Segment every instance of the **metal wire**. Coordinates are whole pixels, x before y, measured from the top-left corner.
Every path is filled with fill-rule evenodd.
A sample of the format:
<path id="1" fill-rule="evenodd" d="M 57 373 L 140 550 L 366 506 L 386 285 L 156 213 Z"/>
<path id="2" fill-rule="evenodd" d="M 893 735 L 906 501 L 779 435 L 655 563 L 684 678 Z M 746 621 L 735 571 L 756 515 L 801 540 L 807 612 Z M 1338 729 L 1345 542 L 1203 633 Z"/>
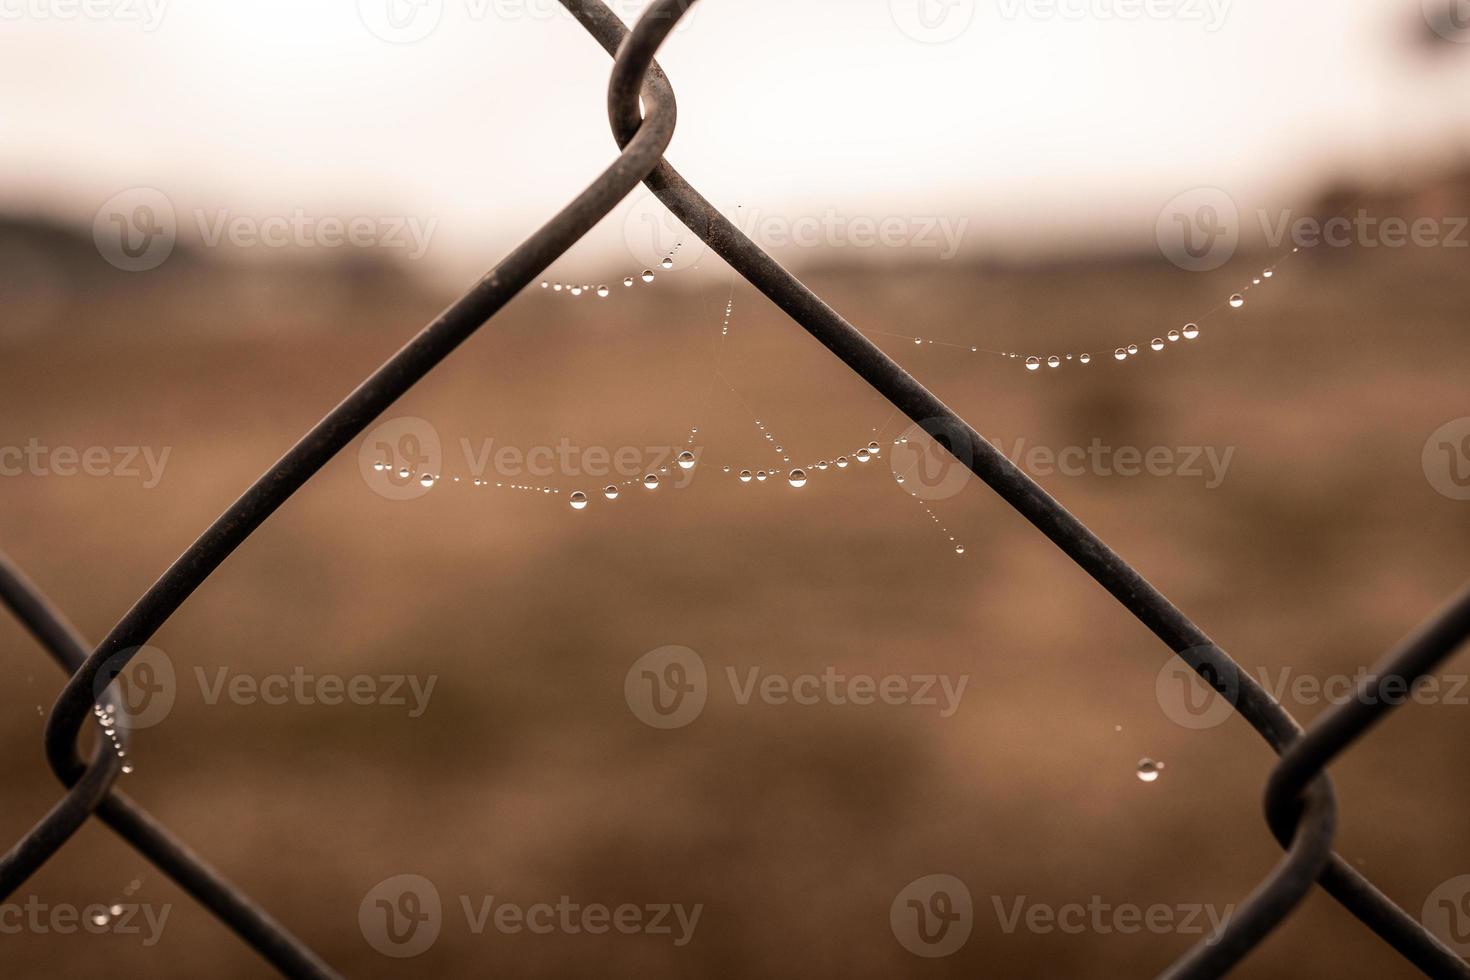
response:
<path id="1" fill-rule="evenodd" d="M 1359 689 L 1359 699 L 1324 714 L 1305 734 L 1282 706 L 1160 592 L 970 426 L 730 223 L 662 158 L 675 132 L 675 93 L 653 55 L 694 0 L 655 0 L 631 31 L 599 0 L 559 0 L 614 60 L 608 95 L 609 120 L 621 155 L 588 188 L 387 361 L 289 450 L 179 557 L 92 651 L 13 565 L 0 555 L 0 598 L 71 675 L 46 721 L 45 748 L 50 767 L 69 792 L 0 862 L 0 900 L 12 893 L 94 813 L 188 891 L 283 974 L 295 977 L 336 976 L 322 960 L 113 786 L 120 769 L 116 754 L 102 741 L 90 764 L 82 763 L 75 744 L 101 688 L 108 690 L 136 652 L 229 555 L 316 472 L 602 219 L 641 182 L 726 262 L 973 472 L 1086 572 L 1236 708 L 1282 758 L 1270 776 L 1266 800 L 1267 823 L 1287 853 L 1217 934 L 1199 942 L 1160 975 L 1172 978 L 1222 977 L 1286 919 L 1316 882 L 1409 961 L 1431 977 L 1470 978 L 1470 967 L 1331 850 L 1338 816 L 1326 766 L 1393 708 L 1392 699 L 1371 695 L 1427 675 L 1470 636 L 1470 590 L 1466 591 L 1395 652 Z"/>

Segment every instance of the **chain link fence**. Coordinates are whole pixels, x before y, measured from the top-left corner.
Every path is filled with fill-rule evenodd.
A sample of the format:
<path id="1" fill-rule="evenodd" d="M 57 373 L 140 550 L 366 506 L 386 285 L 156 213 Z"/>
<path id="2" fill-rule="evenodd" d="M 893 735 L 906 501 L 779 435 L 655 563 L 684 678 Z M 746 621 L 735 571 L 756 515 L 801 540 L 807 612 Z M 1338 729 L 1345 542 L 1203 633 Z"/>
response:
<path id="1" fill-rule="evenodd" d="M 282 973 L 294 977 L 337 977 L 328 964 L 113 784 L 130 766 L 126 704 L 117 687 L 147 664 L 123 674 L 152 636 L 222 562 L 298 489 L 407 391 L 575 244 L 642 183 L 705 244 L 1004 499 L 1113 596 L 1254 727 L 1281 757 L 1267 784 L 1264 816 L 1286 854 L 1216 934 L 1203 939 L 1160 973 L 1167 978 L 1222 977 L 1284 921 L 1317 883 L 1403 957 L 1429 976 L 1470 978 L 1466 963 L 1332 850 L 1338 812 L 1326 767 L 1406 698 L 1399 696 L 1435 670 L 1470 634 L 1470 590 L 1464 591 L 1360 679 L 1355 693 L 1303 730 L 1274 698 L 1161 593 L 991 444 L 729 222 L 662 158 L 676 127 L 675 93 L 653 55 L 695 0 L 654 0 L 631 32 L 601 0 L 560 1 L 614 60 L 607 110 L 621 154 L 586 190 L 387 361 L 276 462 L 174 563 L 94 649 L 10 562 L 0 555 L 0 598 L 70 677 L 46 722 L 45 747 L 49 764 L 68 792 L 0 861 L 0 901 L 10 896 L 92 816 L 102 820 Z M 97 748 L 89 763 L 78 757 L 77 738 L 89 717 L 98 729 Z"/>

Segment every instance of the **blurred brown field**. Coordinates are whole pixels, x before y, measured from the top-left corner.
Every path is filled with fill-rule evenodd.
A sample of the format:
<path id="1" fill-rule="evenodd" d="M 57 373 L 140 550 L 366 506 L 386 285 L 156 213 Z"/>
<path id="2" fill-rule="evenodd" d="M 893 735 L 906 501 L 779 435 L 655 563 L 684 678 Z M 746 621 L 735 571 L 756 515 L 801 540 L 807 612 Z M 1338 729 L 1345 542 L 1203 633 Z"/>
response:
<path id="1" fill-rule="evenodd" d="M 353 443 L 240 548 L 153 639 L 179 670 L 179 699 L 166 722 L 138 734 L 124 789 L 348 976 L 883 976 L 1102 977 L 1154 975 L 1197 936 L 1004 929 L 996 904 L 1225 905 L 1240 901 L 1280 858 L 1260 811 L 1272 753 L 1242 721 L 1194 732 L 1169 721 L 1154 693 L 1168 651 L 978 480 L 932 508 L 965 555 L 893 480 L 886 451 L 908 425 L 816 343 L 711 257 L 702 266 L 602 300 L 531 291 L 481 331 L 388 413 L 427 419 L 445 442 L 445 482 L 415 501 L 386 501 L 365 485 Z M 1470 297 L 1462 252 L 1412 247 L 1296 256 L 1239 311 L 1215 314 L 1197 342 L 1030 375 L 1014 361 L 878 334 L 876 340 L 987 436 L 1007 446 L 1211 447 L 1234 454 L 1220 485 L 1185 476 L 1044 476 L 1041 482 L 1250 669 L 1324 677 L 1368 666 L 1466 579 L 1470 505 L 1437 494 L 1420 463 L 1426 438 L 1467 408 Z M 167 469 L 156 488 L 120 477 L 4 477 L 1 544 L 95 641 L 250 481 L 456 293 L 389 266 L 311 262 L 231 266 L 184 254 L 148 277 L 112 271 L 60 232 L 13 226 L 0 345 L 0 444 L 168 447 Z M 1005 350 L 1102 350 L 1148 339 L 1211 308 L 1270 258 L 1247 254 L 1216 274 L 1184 274 L 1160 259 L 1109 257 L 1063 264 L 809 264 L 803 278 L 861 328 Z M 1332 768 L 1342 809 L 1337 849 L 1416 916 L 1433 887 L 1470 869 L 1465 823 L 1470 705 L 1403 708 Z M 140 876 L 136 901 L 171 907 L 162 938 L 21 933 L 0 938 L 7 976 L 257 977 L 265 963 L 95 821 L 21 889 L 50 903 L 113 903 Z M 717 678 L 701 718 L 677 732 L 642 725 L 623 700 L 624 673 L 645 652 L 673 643 L 697 650 L 712 671 L 966 675 L 969 687 L 953 718 L 920 706 L 740 705 Z M 680 447 L 694 425 L 703 458 L 690 484 L 602 500 L 597 483 L 557 477 L 558 495 L 474 487 L 458 445 Z M 61 795 L 42 757 L 41 727 L 64 677 L 17 625 L 0 617 L 7 683 L 0 685 L 0 838 L 17 840 Z M 1316 893 L 1238 971 L 1247 978 L 1412 976 L 1408 966 L 1329 898 Z M 700 903 L 694 940 L 680 948 L 662 936 L 472 934 L 458 902 Z M 224 667 L 249 673 L 413 674 L 438 678 L 421 718 L 395 706 L 206 704 L 192 678 Z M 910 956 L 889 930 L 889 903 L 913 879 L 939 872 L 963 879 L 975 899 L 975 933 L 958 954 L 933 961 Z M 410 872 L 433 880 L 446 905 L 442 936 L 417 959 L 386 960 L 363 939 L 358 906 L 380 880 Z M 746 404 L 800 463 L 883 443 L 879 461 L 814 474 L 806 488 L 739 482 L 721 469 L 779 465 Z M 1140 757 L 1167 763 L 1155 784 L 1135 778 Z M 726 296 L 734 296 L 730 335 L 716 355 Z M 590 491 L 593 505 L 574 514 L 566 493 Z M 585 276 L 573 255 L 548 274 Z M 1324 705 L 1287 703 L 1304 724 Z"/>

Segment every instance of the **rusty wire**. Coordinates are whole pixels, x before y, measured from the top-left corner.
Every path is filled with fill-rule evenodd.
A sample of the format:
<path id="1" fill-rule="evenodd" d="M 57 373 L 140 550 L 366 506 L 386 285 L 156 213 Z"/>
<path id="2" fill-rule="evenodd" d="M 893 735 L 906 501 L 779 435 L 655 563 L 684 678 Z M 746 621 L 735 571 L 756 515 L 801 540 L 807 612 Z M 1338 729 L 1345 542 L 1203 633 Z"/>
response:
<path id="1" fill-rule="evenodd" d="M 68 793 L 0 861 L 0 901 L 9 896 L 95 813 L 286 976 L 335 977 L 332 968 L 114 786 L 120 767 L 118 757 L 103 740 L 89 765 L 77 755 L 76 740 L 95 705 L 116 700 L 107 693 L 134 655 L 222 562 L 298 489 L 407 391 L 585 235 L 641 182 L 686 226 L 734 269 L 974 473 L 1077 564 L 1236 708 L 1281 757 L 1269 780 L 1265 806 L 1268 825 L 1287 853 L 1220 930 L 1183 953 L 1161 976 L 1187 979 L 1223 976 L 1287 918 L 1316 883 L 1402 955 L 1430 977 L 1470 978 L 1469 966 L 1331 850 L 1338 814 L 1326 766 L 1401 701 L 1372 695 L 1425 677 L 1470 637 L 1470 590 L 1463 592 L 1363 680 L 1356 698 L 1324 714 L 1305 733 L 1277 701 L 1161 593 L 969 425 L 729 222 L 662 158 L 674 132 L 677 111 L 672 87 L 653 55 L 694 0 L 654 0 L 631 31 L 599 0 L 559 0 L 614 60 L 608 95 L 609 120 L 621 154 L 590 186 L 379 368 L 275 463 L 166 570 L 89 655 L 88 646 L 12 563 L 0 555 L 0 599 L 71 676 L 46 721 L 46 758 Z"/>

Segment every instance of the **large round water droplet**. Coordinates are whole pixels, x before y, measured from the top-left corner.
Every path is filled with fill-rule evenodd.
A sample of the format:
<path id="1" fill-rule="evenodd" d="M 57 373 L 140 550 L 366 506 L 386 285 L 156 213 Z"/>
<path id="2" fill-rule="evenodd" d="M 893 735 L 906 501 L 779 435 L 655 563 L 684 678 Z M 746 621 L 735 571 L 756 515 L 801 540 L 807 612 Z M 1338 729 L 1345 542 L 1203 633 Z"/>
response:
<path id="1" fill-rule="evenodd" d="M 583 290 L 581 286 L 572 286 L 570 289 L 571 294 L 574 296 L 580 296 Z"/>
<path id="2" fill-rule="evenodd" d="M 695 455 L 689 451 L 685 451 L 680 453 L 677 459 L 678 466 L 682 469 L 687 470 L 693 469 L 697 461 Z"/>
<path id="3" fill-rule="evenodd" d="M 597 296 L 600 298 L 607 298 L 610 294 L 610 289 L 605 285 L 600 285 L 597 289 Z"/>
<path id="4" fill-rule="evenodd" d="M 1130 355 L 1136 355 L 1139 353 L 1139 349 L 1138 345 L 1134 344 L 1130 344 L 1127 349 L 1127 353 Z"/>
<path id="5" fill-rule="evenodd" d="M 1026 359 L 1025 366 L 1028 371 L 1035 371 L 1039 369 L 1041 365 L 1040 359 L 1034 355 Z"/>
<path id="6" fill-rule="evenodd" d="M 746 469 L 741 471 L 739 475 L 739 480 L 743 483 L 747 483 L 752 480 L 753 476 L 750 470 Z"/>
<path id="7" fill-rule="evenodd" d="M 1155 337 L 1150 344 L 1151 349 L 1157 352 L 1163 350 L 1165 346 L 1164 339 Z"/>
<path id="8" fill-rule="evenodd" d="M 1147 758 L 1139 760 L 1137 768 L 1137 777 L 1141 782 L 1150 783 L 1157 781 L 1164 767 L 1163 763 Z"/>
<path id="9" fill-rule="evenodd" d="M 876 440 L 869 443 L 867 448 L 872 455 L 878 455 L 882 452 L 880 445 Z"/>
<path id="10" fill-rule="evenodd" d="M 632 287 L 634 284 L 634 278 L 630 276 L 623 279 L 623 285 L 626 287 Z"/>
<path id="11" fill-rule="evenodd" d="M 580 511 L 586 509 L 588 505 L 588 498 L 585 492 L 581 491 L 574 491 L 569 498 L 570 505 L 573 510 Z"/>
<path id="12" fill-rule="evenodd" d="M 665 257 L 660 264 L 661 268 L 665 270 L 671 270 L 674 264 L 671 257 Z"/>
<path id="13" fill-rule="evenodd" d="M 756 480 L 759 482 L 764 482 L 768 479 L 768 475 L 766 471 L 761 470 L 756 473 Z"/>
<path id="14" fill-rule="evenodd" d="M 1200 334 L 1200 329 L 1198 325 L 1193 323 L 1185 324 L 1182 334 L 1185 339 L 1190 340 L 1197 338 Z"/>
<path id="15" fill-rule="evenodd" d="M 1245 305 L 1245 297 L 1241 294 L 1237 293 L 1232 295 L 1229 300 L 1229 305 L 1233 308 L 1239 309 Z"/>
<path id="16" fill-rule="evenodd" d="M 1079 359 L 1080 363 L 1085 365 L 1090 363 L 1092 359 L 1092 355 L 1085 353 L 1080 355 Z"/>
<path id="17" fill-rule="evenodd" d="M 433 486 L 436 478 L 432 475 L 426 473 L 420 477 L 419 481 L 422 487 L 428 488 Z"/>
<path id="18" fill-rule="evenodd" d="M 646 270 L 641 274 L 641 278 L 644 283 L 652 283 L 655 277 L 653 272 L 650 270 Z"/>
<path id="19" fill-rule="evenodd" d="M 789 484 L 794 488 L 801 488 L 807 485 L 808 479 L 806 472 L 802 469 L 798 468 L 792 470 L 788 477 Z"/>
<path id="20" fill-rule="evenodd" d="M 859 463 L 867 463 L 871 458 L 871 453 L 865 448 L 857 451 L 855 457 Z"/>
<path id="21" fill-rule="evenodd" d="M 610 501 L 618 499 L 619 495 L 619 491 L 617 487 L 612 485 L 608 485 L 603 492 L 605 498 Z"/>
<path id="22" fill-rule="evenodd" d="M 849 459 L 845 456 L 839 456 L 835 462 L 835 465 L 839 468 L 846 468 L 849 464 Z"/>
<path id="23" fill-rule="evenodd" d="M 955 550 L 956 555 L 963 555 L 967 552 L 963 545 L 956 545 Z"/>
<path id="24" fill-rule="evenodd" d="M 1116 360 L 1122 361 L 1127 359 L 1128 355 L 1127 351 L 1123 348 L 1119 347 L 1114 354 Z"/>
<path id="25" fill-rule="evenodd" d="M 1047 363 L 1049 368 L 1059 368 L 1061 365 L 1061 358 L 1056 355 L 1052 355 L 1048 358 Z"/>
<path id="26" fill-rule="evenodd" d="M 1167 339 L 1171 342 L 1178 342 L 1181 338 L 1181 334 L 1179 330 L 1175 329 L 1171 329 L 1167 334 Z"/>
<path id="27" fill-rule="evenodd" d="M 659 485 L 659 477 L 654 474 L 648 474 L 643 479 L 643 484 L 646 489 L 651 490 L 656 490 Z"/>

